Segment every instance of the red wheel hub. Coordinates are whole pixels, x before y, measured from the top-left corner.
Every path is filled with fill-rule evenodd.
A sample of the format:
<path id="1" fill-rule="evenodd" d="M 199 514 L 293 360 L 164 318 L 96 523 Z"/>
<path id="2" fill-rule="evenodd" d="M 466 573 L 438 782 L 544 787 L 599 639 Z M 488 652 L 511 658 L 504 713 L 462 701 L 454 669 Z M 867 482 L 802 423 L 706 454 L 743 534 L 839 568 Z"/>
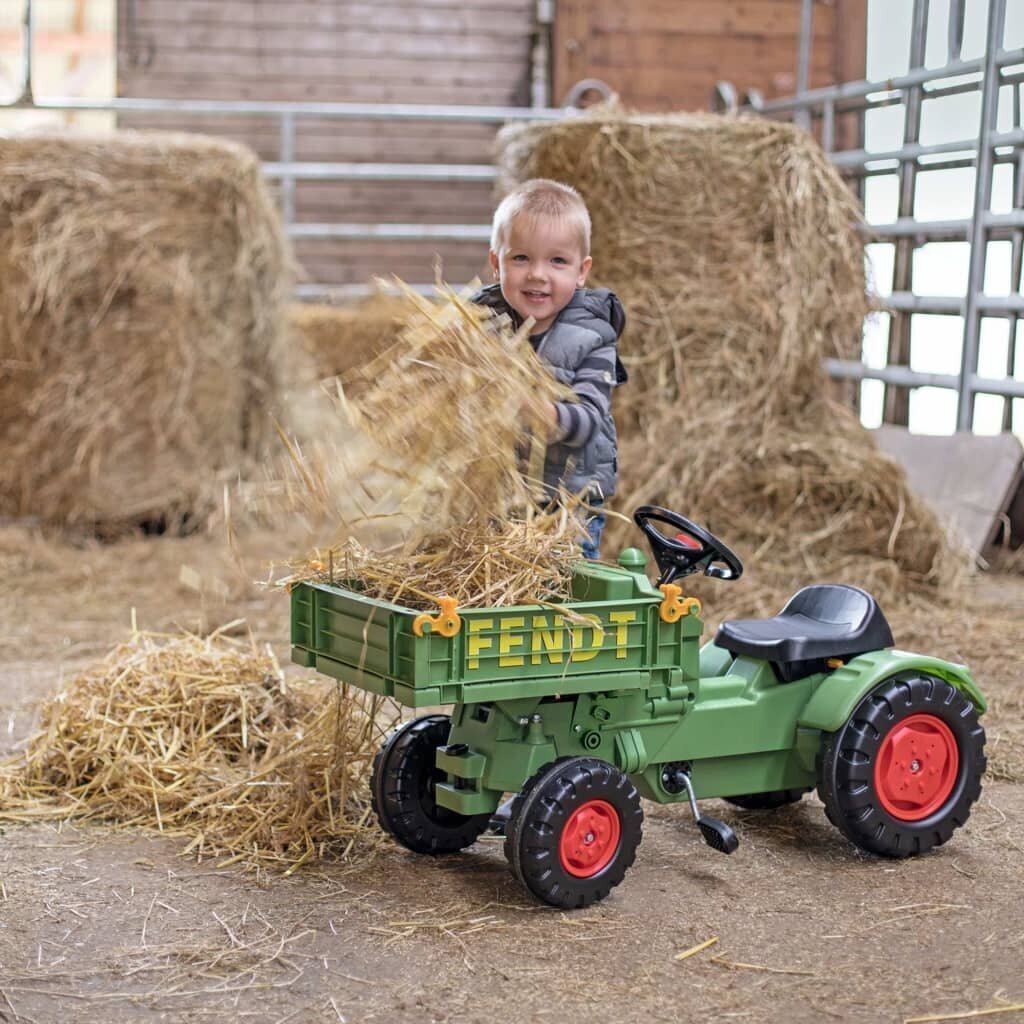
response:
<path id="1" fill-rule="evenodd" d="M 559 856 L 561 865 L 566 872 L 574 877 L 587 878 L 596 875 L 610 863 L 618 849 L 621 833 L 621 825 L 618 813 L 611 804 L 603 800 L 592 800 L 583 804 L 572 813 L 562 832 L 559 844 Z"/>
<path id="2" fill-rule="evenodd" d="M 959 765 L 959 754 L 957 742 L 949 726 L 936 716 L 920 712 L 902 720 L 886 737 L 879 752 L 874 772 L 875 788 L 883 808 L 894 818 L 905 821 L 917 821 L 929 817 L 947 801 L 956 783 Z"/>

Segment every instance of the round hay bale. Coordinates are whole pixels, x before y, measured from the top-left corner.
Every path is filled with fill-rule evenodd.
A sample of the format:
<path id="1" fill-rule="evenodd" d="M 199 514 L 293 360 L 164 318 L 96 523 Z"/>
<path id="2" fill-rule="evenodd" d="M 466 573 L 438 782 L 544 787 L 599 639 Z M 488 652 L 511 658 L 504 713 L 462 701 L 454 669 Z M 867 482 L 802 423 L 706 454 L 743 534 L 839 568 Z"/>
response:
<path id="1" fill-rule="evenodd" d="M 222 484 L 254 464 L 272 433 L 269 411 L 278 401 L 285 367 L 286 301 L 291 289 L 292 259 L 255 154 L 237 144 L 191 135 L 122 133 L 100 137 L 33 135 L 0 139 L 0 438 L 6 456 L 0 468 L 0 515 L 35 515 L 47 522 L 114 529 L 150 519 L 171 524 L 203 516 L 211 507 Z"/>
<path id="2" fill-rule="evenodd" d="M 407 300 L 395 295 L 377 293 L 358 303 L 348 306 L 335 306 L 324 304 L 293 304 L 288 311 L 292 330 L 304 350 L 312 357 L 319 376 L 323 378 L 348 374 L 368 363 L 396 340 L 404 316 L 408 314 L 409 306 Z"/>
<path id="3" fill-rule="evenodd" d="M 869 310 L 858 202 L 810 136 L 793 126 L 758 119 L 696 114 L 637 116 L 605 109 L 575 119 L 506 128 L 499 137 L 499 161 L 505 186 L 537 176 L 574 184 L 588 204 L 593 220 L 594 277 L 620 294 L 630 319 L 621 346 L 631 379 L 614 398 L 620 434 L 619 506 L 628 510 L 643 502 L 667 505 L 706 523 L 783 587 L 842 568 L 847 578 L 891 595 L 950 583 L 965 563 L 933 513 L 910 493 L 901 470 L 878 450 L 849 408 L 835 401 L 821 361 L 826 356 L 858 358 L 863 318 Z M 610 524 L 608 549 L 614 551 L 626 538 L 626 524 Z"/>

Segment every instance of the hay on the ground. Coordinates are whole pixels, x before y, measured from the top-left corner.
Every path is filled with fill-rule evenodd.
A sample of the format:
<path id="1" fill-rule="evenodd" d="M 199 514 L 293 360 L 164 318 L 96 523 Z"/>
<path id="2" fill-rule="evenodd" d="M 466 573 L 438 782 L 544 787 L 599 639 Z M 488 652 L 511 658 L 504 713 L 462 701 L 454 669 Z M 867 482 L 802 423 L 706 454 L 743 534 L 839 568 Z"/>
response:
<path id="1" fill-rule="evenodd" d="M 382 733 L 394 718 L 377 700 L 325 681 L 286 681 L 270 651 L 224 637 L 160 636 L 136 633 L 44 704 L 39 731 L 29 739 L 24 753 L 0 765 L 0 821 L 72 820 L 101 821 L 150 828 L 191 839 L 185 850 L 198 856 L 226 855 L 226 862 L 289 869 L 323 855 L 343 856 L 370 848 L 379 836 L 371 811 L 367 779 Z"/>
<path id="2" fill-rule="evenodd" d="M 909 491 L 902 471 L 878 450 L 851 410 L 835 402 L 821 362 L 826 356 L 858 357 L 863 319 L 869 308 L 857 201 L 809 135 L 792 126 L 758 119 L 692 114 L 641 117 L 605 110 L 556 123 L 512 126 L 502 132 L 498 156 L 506 185 L 535 176 L 567 181 L 580 191 L 593 217 L 594 278 L 620 294 L 629 320 L 621 348 L 631 379 L 613 398 L 620 439 L 618 507 L 625 512 L 642 503 L 663 504 L 706 524 L 745 558 L 766 589 L 735 588 L 715 594 L 740 608 L 776 611 L 781 593 L 800 583 L 842 577 L 875 590 L 883 601 L 917 591 L 934 594 L 954 584 L 966 562 L 932 512 Z M 614 523 L 605 536 L 610 551 L 636 536 Z"/>
<path id="3" fill-rule="evenodd" d="M 265 449 L 286 366 L 286 301 L 290 291 L 291 256 L 255 154 L 240 145 L 192 135 L 118 133 L 106 137 L 33 135 L 0 139 L 0 446 L 0 516 L 36 516 L 49 523 L 97 525 L 108 531 L 144 520 L 171 521 L 200 517 L 212 507 L 225 481 L 247 471 Z"/>

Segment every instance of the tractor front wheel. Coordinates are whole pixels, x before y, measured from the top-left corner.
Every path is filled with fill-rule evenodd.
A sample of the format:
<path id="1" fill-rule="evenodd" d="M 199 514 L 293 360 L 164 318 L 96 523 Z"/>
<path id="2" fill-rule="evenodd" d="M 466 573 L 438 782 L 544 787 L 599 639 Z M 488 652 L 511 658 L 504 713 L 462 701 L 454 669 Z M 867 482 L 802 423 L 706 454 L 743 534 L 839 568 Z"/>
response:
<path id="1" fill-rule="evenodd" d="M 447 742 L 451 727 L 450 716 L 437 714 L 422 717 L 402 725 L 388 738 L 374 760 L 371 787 L 372 804 L 381 826 L 401 844 L 414 852 L 435 855 L 456 852 L 472 844 L 488 827 L 490 814 L 466 816 L 436 805 L 435 786 L 447 777 L 435 766 L 436 749 Z"/>
<path id="2" fill-rule="evenodd" d="M 622 772 L 610 764 L 592 757 L 562 759 L 545 767 L 525 784 L 521 793 L 515 798 L 506 832 L 505 851 L 514 875 L 541 901 L 564 908 L 581 908 L 607 896 L 613 887 L 619 884 L 634 860 L 642 835 L 643 812 L 636 788 Z"/>
<path id="3" fill-rule="evenodd" d="M 900 858 L 922 853 L 949 840 L 955 829 L 963 825 L 980 793 L 986 759 L 984 754 L 985 734 L 972 701 L 947 681 L 926 675 L 906 674 L 884 681 L 862 701 L 842 728 L 826 737 L 820 760 L 818 792 L 830 821 L 858 847 L 871 853 Z"/>

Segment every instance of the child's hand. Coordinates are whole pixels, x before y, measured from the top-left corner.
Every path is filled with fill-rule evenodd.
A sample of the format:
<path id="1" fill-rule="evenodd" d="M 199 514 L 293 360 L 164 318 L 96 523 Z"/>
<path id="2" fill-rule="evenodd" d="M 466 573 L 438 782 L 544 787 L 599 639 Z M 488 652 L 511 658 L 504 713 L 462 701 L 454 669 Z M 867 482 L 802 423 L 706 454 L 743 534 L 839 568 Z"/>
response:
<path id="1" fill-rule="evenodd" d="M 558 426 L 558 413 L 555 403 L 548 401 L 531 399 L 523 406 L 521 414 L 523 418 L 537 426 L 543 426 L 549 435 L 556 431 Z"/>

